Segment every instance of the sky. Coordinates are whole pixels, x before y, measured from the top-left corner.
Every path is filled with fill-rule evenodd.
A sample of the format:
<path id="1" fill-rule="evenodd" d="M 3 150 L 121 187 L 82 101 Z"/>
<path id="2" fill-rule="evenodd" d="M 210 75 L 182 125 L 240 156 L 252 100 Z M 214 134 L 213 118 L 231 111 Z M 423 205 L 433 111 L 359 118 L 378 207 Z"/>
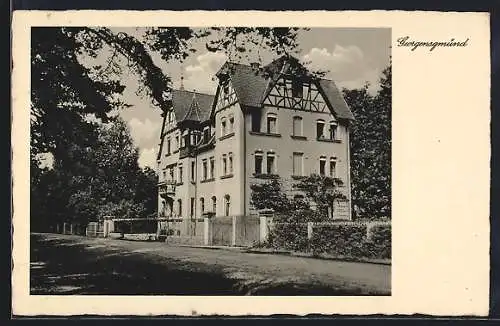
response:
<path id="1" fill-rule="evenodd" d="M 298 58 L 306 62 L 310 62 L 309 68 L 327 70 L 326 78 L 334 80 L 339 87 L 351 89 L 363 87 L 366 82 L 370 83 L 369 92 L 376 93 L 378 89 L 378 81 L 382 72 L 389 64 L 391 51 L 390 46 L 391 30 L 386 28 L 375 29 L 351 28 L 316 28 L 306 31 L 300 31 L 298 37 L 299 49 Z M 125 69 L 120 81 L 126 86 L 122 99 L 132 106 L 123 110 L 119 114 L 128 124 L 133 139 L 139 150 L 139 165 L 143 167 L 148 166 L 155 169 L 156 154 L 159 148 L 159 140 L 162 121 L 161 110 L 153 105 L 147 96 L 137 93 L 139 86 L 137 78 L 133 73 Z M 216 86 L 215 74 L 227 59 L 224 53 L 216 53 L 208 52 L 205 47 L 205 41 L 201 40 L 194 44 L 195 52 L 182 62 L 165 62 L 157 54 L 152 53 L 153 61 L 171 78 L 174 88 L 179 88 L 182 75 L 184 78 L 184 89 L 211 94 L 215 94 Z M 115 31 L 119 31 L 138 36 L 142 34 L 141 28 L 114 28 Z M 266 64 L 276 58 L 271 53 L 261 52 L 262 63 Z M 88 63 L 96 64 L 95 60 L 105 60 L 109 53 Z"/>

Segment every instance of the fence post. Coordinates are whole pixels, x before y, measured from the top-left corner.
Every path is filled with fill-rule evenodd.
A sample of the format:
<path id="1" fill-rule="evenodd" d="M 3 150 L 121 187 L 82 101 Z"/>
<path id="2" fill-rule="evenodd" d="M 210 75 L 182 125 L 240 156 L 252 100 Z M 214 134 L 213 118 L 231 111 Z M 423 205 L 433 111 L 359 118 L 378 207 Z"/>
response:
<path id="1" fill-rule="evenodd" d="M 236 216 L 232 216 L 232 239 L 231 244 L 232 246 L 236 246 Z"/>
<path id="2" fill-rule="evenodd" d="M 107 220 L 104 220 L 103 227 L 103 237 L 106 238 L 108 234 L 109 225 Z"/>
<path id="3" fill-rule="evenodd" d="M 313 231 L 313 222 L 308 222 L 307 225 L 307 236 L 308 240 L 311 240 L 312 239 Z"/>
<path id="4" fill-rule="evenodd" d="M 66 234 L 66 222 L 64 222 L 63 225 L 63 229 L 62 232 L 63 230 L 62 234 Z"/>
<path id="5" fill-rule="evenodd" d="M 73 235 L 73 225 L 74 224 L 70 223 L 70 234 Z"/>
<path id="6" fill-rule="evenodd" d="M 60 226 L 58 222 L 56 225 L 56 233 L 60 233 Z"/>
<path id="7" fill-rule="evenodd" d="M 208 245 L 207 246 L 211 244 L 210 237 L 210 222 L 209 218 L 205 217 L 204 220 L 204 245 Z"/>
<path id="8" fill-rule="evenodd" d="M 261 243 L 266 241 L 267 239 L 268 234 L 267 221 L 267 217 L 265 216 L 260 216 L 260 241 Z"/>

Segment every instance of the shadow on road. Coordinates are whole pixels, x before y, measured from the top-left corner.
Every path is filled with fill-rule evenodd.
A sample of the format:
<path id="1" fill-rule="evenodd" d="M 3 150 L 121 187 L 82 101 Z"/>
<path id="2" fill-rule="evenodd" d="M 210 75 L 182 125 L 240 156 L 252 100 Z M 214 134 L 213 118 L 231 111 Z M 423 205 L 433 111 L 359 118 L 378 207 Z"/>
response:
<path id="1" fill-rule="evenodd" d="M 330 287 L 319 284 L 298 284 L 286 281 L 281 282 L 248 280 L 240 280 L 227 277 L 222 267 L 215 262 L 211 264 L 205 264 L 165 257 L 147 249 L 128 251 L 118 246 L 108 246 L 102 242 L 90 245 L 81 241 L 70 240 L 36 234 L 31 236 L 31 249 L 30 286 L 32 295 L 52 294 L 63 295 L 93 295 L 97 294 L 114 295 L 278 295 L 360 295 L 361 290 Z"/>

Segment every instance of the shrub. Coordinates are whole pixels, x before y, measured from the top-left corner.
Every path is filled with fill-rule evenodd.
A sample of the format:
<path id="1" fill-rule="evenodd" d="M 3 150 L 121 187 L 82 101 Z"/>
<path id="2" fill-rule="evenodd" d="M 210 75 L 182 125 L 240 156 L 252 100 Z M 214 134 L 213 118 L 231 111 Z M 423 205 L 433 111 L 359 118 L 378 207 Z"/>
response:
<path id="1" fill-rule="evenodd" d="M 307 223 L 300 223 L 286 222 L 284 223 L 278 223 L 274 225 L 268 236 L 268 245 L 273 248 L 286 250 L 301 251 L 306 251 L 308 247 L 307 230 Z"/>
<path id="2" fill-rule="evenodd" d="M 355 257 L 359 257 L 363 256 L 363 245 L 366 239 L 367 226 L 363 224 L 330 224 L 328 225 L 318 225 L 314 227 L 311 242 L 311 248 L 314 254 L 326 253 L 338 256 Z"/>
<path id="3" fill-rule="evenodd" d="M 153 219 L 143 219 L 145 220 L 123 221 L 115 221 L 114 224 L 115 232 L 127 234 L 155 233 L 156 233 L 157 229 L 157 221 Z"/>
<path id="4" fill-rule="evenodd" d="M 391 258 L 392 243 L 392 239 L 391 224 L 387 225 L 376 225 L 371 228 L 371 235 L 370 239 L 366 241 L 364 251 L 366 257 L 375 258 Z"/>

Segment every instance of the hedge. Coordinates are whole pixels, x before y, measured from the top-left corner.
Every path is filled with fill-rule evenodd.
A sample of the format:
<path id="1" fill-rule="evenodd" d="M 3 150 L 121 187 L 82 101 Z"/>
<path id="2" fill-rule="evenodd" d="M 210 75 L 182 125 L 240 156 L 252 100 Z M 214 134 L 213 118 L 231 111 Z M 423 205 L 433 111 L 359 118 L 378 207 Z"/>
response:
<path id="1" fill-rule="evenodd" d="M 275 224 L 268 236 L 268 246 L 278 249 L 290 250 L 297 251 L 307 251 L 308 249 L 307 228 L 307 224 L 301 223 L 281 223 Z"/>
<path id="2" fill-rule="evenodd" d="M 373 226 L 370 230 L 371 235 L 369 239 L 365 243 L 365 249 L 364 253 L 366 257 L 375 258 L 391 258 L 392 244 L 392 231 L 390 223 L 389 225 L 377 225 Z"/>
<path id="3" fill-rule="evenodd" d="M 157 232 L 157 220 L 153 219 L 143 219 L 145 220 L 119 221 L 114 221 L 114 228 L 115 232 L 127 234 L 155 233 Z"/>
<path id="4" fill-rule="evenodd" d="M 365 224 L 331 224 L 329 225 L 319 225 L 314 227 L 311 242 L 311 248 L 314 254 L 324 253 L 341 256 L 356 257 L 363 257 L 363 245 L 366 239 L 367 227 Z"/>
<path id="5" fill-rule="evenodd" d="M 307 223 L 295 221 L 295 216 L 288 216 L 288 222 L 279 221 L 270 232 L 266 246 L 276 249 L 306 252 L 311 252 L 314 254 L 327 254 L 340 257 L 359 258 L 386 259 L 391 258 L 391 225 L 389 224 L 371 226 L 368 237 L 368 228 L 366 223 L 340 224 L 319 224 L 313 225 L 313 231 L 311 240 L 307 238 Z"/>

